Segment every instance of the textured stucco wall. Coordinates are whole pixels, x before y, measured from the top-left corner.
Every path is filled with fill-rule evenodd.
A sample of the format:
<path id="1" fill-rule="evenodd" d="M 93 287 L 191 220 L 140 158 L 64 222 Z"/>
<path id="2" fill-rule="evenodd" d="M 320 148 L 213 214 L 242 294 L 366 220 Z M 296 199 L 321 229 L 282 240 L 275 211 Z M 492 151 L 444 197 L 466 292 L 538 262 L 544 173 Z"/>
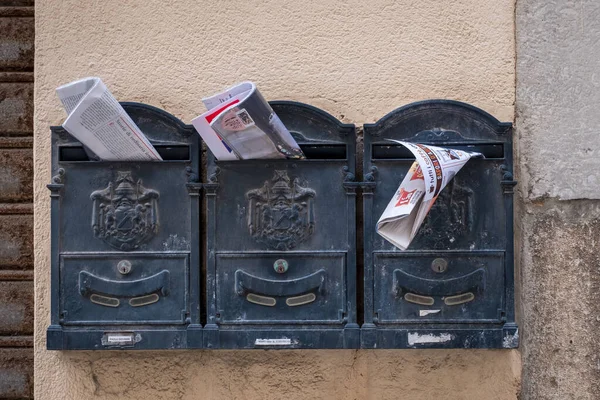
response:
<path id="1" fill-rule="evenodd" d="M 519 146 L 521 203 L 518 221 L 523 236 L 519 243 L 521 247 L 522 315 L 523 399 L 600 399 L 600 319 L 598 312 L 600 297 L 600 146 L 600 40 L 600 3 L 596 0 L 518 0 L 516 13 L 517 37 L 517 132 Z"/>
<path id="2" fill-rule="evenodd" d="M 37 1 L 36 6 L 35 120 L 35 258 L 36 267 L 35 390 L 39 399 L 135 399 L 156 398 L 265 399 L 294 398 L 387 399 L 516 399 L 520 384 L 520 359 L 518 351 L 207 351 L 124 353 L 54 352 L 45 351 L 45 329 L 49 321 L 49 194 L 44 185 L 49 181 L 49 125 L 59 124 L 65 116 L 53 91 L 57 85 L 88 75 L 101 75 L 118 99 L 145 102 L 165 109 L 188 122 L 203 109 L 200 98 L 241 79 L 253 79 L 268 99 L 293 99 L 323 108 L 344 121 L 357 123 L 372 122 L 398 106 L 425 98 L 449 98 L 473 103 L 503 120 L 513 120 L 514 84 L 514 61 L 513 0 L 487 0 L 319 1 L 279 0 L 190 2 L 140 1 Z"/>

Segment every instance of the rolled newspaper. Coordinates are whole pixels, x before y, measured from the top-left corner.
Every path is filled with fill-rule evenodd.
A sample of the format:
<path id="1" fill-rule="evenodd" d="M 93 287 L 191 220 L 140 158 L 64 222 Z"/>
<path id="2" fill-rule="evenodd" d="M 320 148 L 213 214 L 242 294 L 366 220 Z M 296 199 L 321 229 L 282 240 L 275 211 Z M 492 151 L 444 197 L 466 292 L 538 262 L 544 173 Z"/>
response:
<path id="1" fill-rule="evenodd" d="M 95 77 L 89 77 L 66 84 L 57 88 L 56 92 L 68 115 L 62 127 L 98 157 L 103 160 L 111 161 L 124 160 L 162 160 L 160 155 L 99 78 Z"/>
<path id="2" fill-rule="evenodd" d="M 208 111 L 193 119 L 192 123 L 217 160 L 240 160 L 251 159 L 304 158 L 304 154 L 288 130 L 258 90 L 253 82 L 246 81 L 238 84 L 222 92 L 202 100 Z"/>
<path id="3" fill-rule="evenodd" d="M 480 153 L 437 147 L 428 145 L 391 140 L 404 146 L 415 156 L 416 160 L 411 167 L 377 223 L 376 232 L 395 246 L 402 250 L 406 250 L 440 193 L 470 158 L 484 156 Z"/>

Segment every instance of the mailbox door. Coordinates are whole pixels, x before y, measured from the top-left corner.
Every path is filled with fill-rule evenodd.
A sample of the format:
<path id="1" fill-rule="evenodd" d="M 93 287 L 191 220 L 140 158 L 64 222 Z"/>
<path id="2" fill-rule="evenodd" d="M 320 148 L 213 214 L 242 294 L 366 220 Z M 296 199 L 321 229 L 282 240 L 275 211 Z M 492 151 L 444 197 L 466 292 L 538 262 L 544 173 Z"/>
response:
<path id="1" fill-rule="evenodd" d="M 215 234 L 220 247 L 216 250 L 217 292 L 217 306 L 221 324 L 281 323 L 299 325 L 310 323 L 342 324 L 346 301 L 346 259 L 348 235 L 346 229 L 346 193 L 343 183 L 343 162 L 319 162 L 303 160 L 293 162 L 268 160 L 271 162 L 216 162 L 220 169 L 216 213 L 218 223 Z M 285 264 L 285 270 L 276 271 L 278 261 Z"/>
<path id="2" fill-rule="evenodd" d="M 375 281 L 374 279 L 375 304 L 380 324 L 401 323 L 501 323 L 501 311 L 504 305 L 504 274 L 503 270 L 504 260 L 504 252 L 442 252 L 425 253 L 407 252 L 401 254 L 391 253 L 376 253 L 374 257 Z"/>
<path id="3" fill-rule="evenodd" d="M 451 101 L 434 100 L 411 104 L 394 111 L 375 124 L 365 125 L 364 192 L 365 234 L 365 323 L 361 334 L 363 347 L 514 347 L 518 335 L 514 321 L 513 286 L 512 188 L 515 183 L 512 178 L 512 145 L 510 124 L 501 123 L 488 114 L 467 104 Z M 375 232 L 375 225 L 414 161 L 412 154 L 402 146 L 386 140 L 393 139 L 484 153 L 485 159 L 471 159 L 442 191 L 407 250 L 401 251 Z"/>
<path id="4" fill-rule="evenodd" d="M 122 103 L 123 107 L 157 149 L 163 160 L 152 162 L 106 162 L 93 160 L 85 149 L 61 127 L 52 127 L 53 181 L 48 187 L 51 191 L 52 261 L 51 325 L 48 329 L 47 349 L 149 349 L 202 347 L 202 328 L 200 324 L 200 262 L 198 241 L 200 237 L 199 170 L 200 142 L 196 131 L 164 111 L 139 103 Z"/>
<path id="5" fill-rule="evenodd" d="M 173 253 L 162 255 L 138 253 L 110 253 L 92 255 L 84 253 L 71 253 L 61 255 L 61 313 L 64 325 L 137 325 L 184 324 L 186 315 L 189 311 L 187 307 L 189 256 L 185 253 Z"/>
<path id="6" fill-rule="evenodd" d="M 208 322 L 205 328 L 205 348 L 356 348 L 359 344 L 359 328 L 356 322 L 355 197 L 358 184 L 355 180 L 354 126 L 342 124 L 332 116 L 311 106 L 292 102 L 273 102 L 273 108 L 299 144 L 308 158 L 300 160 L 286 159 L 219 161 L 209 155 L 207 166 L 208 183 L 204 184 L 207 200 L 207 276 Z"/>
<path id="7" fill-rule="evenodd" d="M 217 257 L 217 306 L 222 324 L 299 324 L 303 325 L 308 323 L 341 324 L 345 309 L 346 294 L 344 289 L 345 253 L 307 253 L 301 252 L 285 253 L 269 252 L 260 254 L 238 253 L 220 253 Z"/>

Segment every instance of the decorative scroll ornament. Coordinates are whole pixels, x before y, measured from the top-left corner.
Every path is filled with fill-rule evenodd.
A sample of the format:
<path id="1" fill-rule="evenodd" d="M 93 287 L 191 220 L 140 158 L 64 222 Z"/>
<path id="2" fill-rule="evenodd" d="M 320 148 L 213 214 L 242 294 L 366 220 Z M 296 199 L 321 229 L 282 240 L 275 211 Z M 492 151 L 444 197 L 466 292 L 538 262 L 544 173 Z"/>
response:
<path id="1" fill-rule="evenodd" d="M 94 191 L 90 197 L 93 203 L 92 227 L 95 236 L 102 239 L 113 247 L 122 250 L 130 250 L 135 249 L 152 238 L 159 228 L 158 215 L 158 204 L 159 192 L 143 187 L 140 179 L 136 183 L 129 171 L 119 171 L 115 181 L 109 183 L 105 189 Z"/>
<path id="2" fill-rule="evenodd" d="M 364 178 L 366 182 L 376 182 L 378 172 L 378 168 L 376 166 L 372 166 L 370 169 L 370 172 L 366 174 Z"/>
<path id="3" fill-rule="evenodd" d="M 64 182 L 65 171 L 63 168 L 59 168 L 57 172 L 57 174 L 52 177 L 52 183 L 55 184 L 63 184 Z"/>
<path id="4" fill-rule="evenodd" d="M 348 166 L 344 166 L 342 169 L 342 172 L 344 176 L 343 181 L 346 182 L 353 182 L 355 181 L 355 177 L 354 173 L 351 172 L 349 167 Z"/>
<path id="5" fill-rule="evenodd" d="M 290 250 L 306 239 L 314 232 L 314 198 L 317 194 L 314 190 L 302 185 L 297 177 L 291 182 L 286 170 L 276 170 L 273 178 L 265 182 L 262 188 L 251 190 L 245 194 L 249 202 L 248 219 L 248 225 L 250 233 L 258 242 L 266 244 L 270 249 L 283 250 Z"/>

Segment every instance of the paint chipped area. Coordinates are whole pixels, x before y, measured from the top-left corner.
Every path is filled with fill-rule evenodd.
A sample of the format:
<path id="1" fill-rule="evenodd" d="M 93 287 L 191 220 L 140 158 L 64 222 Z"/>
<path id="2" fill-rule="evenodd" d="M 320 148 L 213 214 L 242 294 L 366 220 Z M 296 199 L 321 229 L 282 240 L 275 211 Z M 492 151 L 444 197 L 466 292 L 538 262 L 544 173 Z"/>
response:
<path id="1" fill-rule="evenodd" d="M 504 336 L 503 341 L 502 347 L 505 348 L 517 348 L 519 344 L 519 335 L 518 328 L 513 335 L 508 335 Z"/>
<path id="2" fill-rule="evenodd" d="M 190 243 L 185 237 L 181 237 L 176 234 L 170 234 L 168 239 L 162 243 L 164 251 L 181 251 L 190 250 Z"/>
<path id="3" fill-rule="evenodd" d="M 454 339 L 454 335 L 449 333 L 431 334 L 408 333 L 408 343 L 410 346 L 418 344 L 444 343 L 450 341 Z"/>

